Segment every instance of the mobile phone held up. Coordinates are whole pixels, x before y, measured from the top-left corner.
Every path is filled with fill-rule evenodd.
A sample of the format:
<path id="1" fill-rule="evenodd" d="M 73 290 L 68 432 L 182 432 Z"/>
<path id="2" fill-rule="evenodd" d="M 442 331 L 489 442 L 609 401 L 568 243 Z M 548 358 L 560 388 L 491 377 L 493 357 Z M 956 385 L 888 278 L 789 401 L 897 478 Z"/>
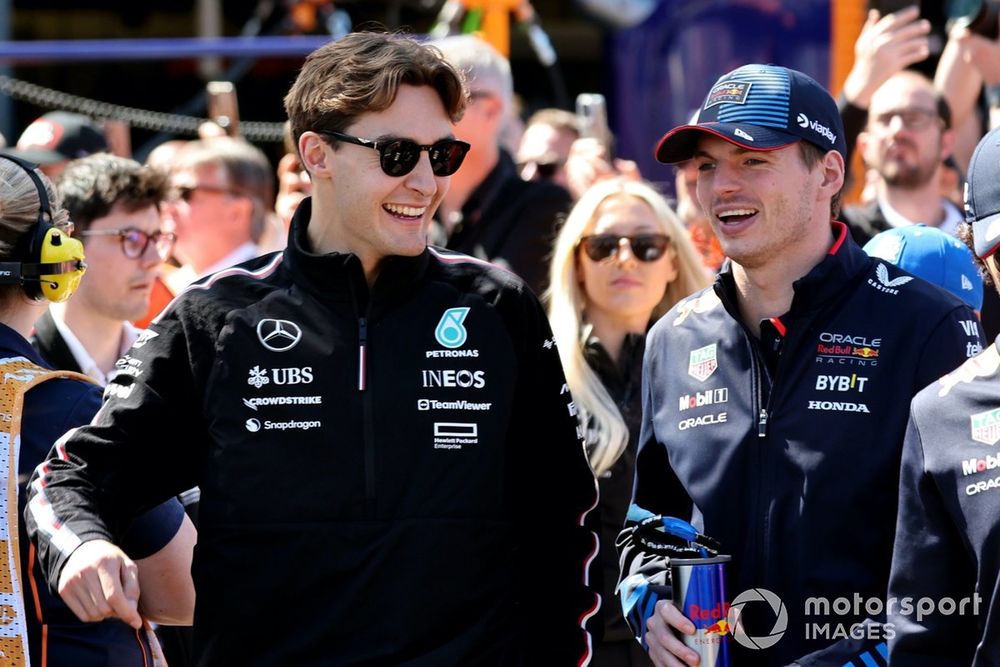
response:
<path id="1" fill-rule="evenodd" d="M 606 102 L 603 95 L 595 93 L 580 93 L 576 99 L 576 115 L 581 138 L 594 138 L 603 146 L 608 158 L 612 157 L 612 145 L 611 135 L 608 124 Z"/>

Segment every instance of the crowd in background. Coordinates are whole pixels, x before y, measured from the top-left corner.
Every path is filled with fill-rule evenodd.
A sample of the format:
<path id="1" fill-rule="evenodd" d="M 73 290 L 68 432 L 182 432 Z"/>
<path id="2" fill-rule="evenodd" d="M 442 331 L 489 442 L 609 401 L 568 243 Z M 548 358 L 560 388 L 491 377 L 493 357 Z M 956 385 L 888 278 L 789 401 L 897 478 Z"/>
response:
<path id="1" fill-rule="evenodd" d="M 519 275 L 545 304 L 600 493 L 599 522 L 603 636 L 592 665 L 648 664 L 616 601 L 619 561 L 614 545 L 631 500 L 642 410 L 640 386 L 647 332 L 665 312 L 714 281 L 727 260 L 708 215 L 696 199 L 697 167 L 690 159 L 670 167 L 676 188 L 671 201 L 650 181 L 666 181 L 662 174 L 640 174 L 634 163 L 615 157 L 613 139 L 583 136 L 577 115 L 562 109 L 543 109 L 524 119 L 517 117 L 513 81 L 508 60 L 474 36 L 439 39 L 435 44 L 466 77 L 469 104 L 453 135 L 471 146 L 439 207 L 430 242 L 490 262 Z M 150 153 L 143 166 L 127 157 L 112 156 L 98 120 L 56 109 L 35 120 L 6 152 L 37 164 L 54 185 L 53 198 L 69 211 L 89 266 L 73 299 L 19 316 L 31 320 L 19 329 L 34 346 L 36 363 L 81 373 L 103 387 L 117 374 L 141 372 L 118 360 L 144 340 L 143 329 L 179 294 L 207 276 L 284 248 L 296 209 L 311 192 L 311 180 L 290 134 L 276 167 L 258 147 L 208 122 L 195 140 L 169 140 Z M 856 44 L 855 62 L 838 101 L 849 155 L 857 151 L 864 166 L 859 200 L 843 202 L 838 216 L 865 250 L 955 294 L 980 315 L 989 341 L 1000 331 L 1000 299 L 985 284 L 969 250 L 953 235 L 964 217 L 962 192 L 973 148 L 995 121 L 1000 104 L 1000 43 L 962 29 L 951 34 L 933 81 L 909 68 L 927 57 L 929 26 L 912 8 L 886 16 L 871 13 Z M 142 517 L 150 528 L 135 538 L 135 557 L 159 573 L 189 569 L 200 492 L 195 488 Z M 146 607 L 146 618 L 162 624 L 140 635 L 114 618 L 88 641 L 80 629 L 65 630 L 64 639 L 119 649 L 120 664 L 166 654 L 172 666 L 189 660 L 190 637 L 167 626 L 191 622 L 165 602 L 159 614 Z M 22 484 L 62 431 L 87 422 L 97 407 L 96 392 L 82 397 L 56 397 L 78 407 L 57 421 L 22 454 Z M 37 594 L 30 607 L 45 608 L 46 622 L 72 623 L 58 598 Z M 100 612 L 69 604 L 75 617 L 98 620 Z M 143 581 L 152 601 L 170 595 Z M 170 581 L 171 590 L 187 591 L 188 582 Z M 35 559 L 22 536 L 25 563 Z M 12 166 L 6 183 L 20 178 Z"/>

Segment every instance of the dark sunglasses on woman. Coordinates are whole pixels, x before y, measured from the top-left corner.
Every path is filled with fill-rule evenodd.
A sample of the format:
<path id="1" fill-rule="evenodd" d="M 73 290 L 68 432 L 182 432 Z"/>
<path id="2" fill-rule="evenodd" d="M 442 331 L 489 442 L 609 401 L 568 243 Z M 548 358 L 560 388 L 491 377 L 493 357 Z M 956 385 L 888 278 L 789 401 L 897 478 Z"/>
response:
<path id="1" fill-rule="evenodd" d="M 454 139 L 442 139 L 431 145 L 421 145 L 409 139 L 389 139 L 382 141 L 361 138 L 330 130 L 314 130 L 320 134 L 341 141 L 373 149 L 379 153 L 381 170 L 388 176 L 401 177 L 411 172 L 417 165 L 421 152 L 426 151 L 429 157 L 433 174 L 439 177 L 449 176 L 455 173 L 461 165 L 470 147 L 468 143 Z"/>
<path id="2" fill-rule="evenodd" d="M 600 262 L 615 257 L 618 252 L 622 240 L 626 240 L 629 244 L 633 255 L 640 262 L 652 262 L 658 260 L 665 253 L 671 242 L 670 237 L 664 234 L 642 234 L 631 236 L 622 236 L 611 234 L 586 235 L 580 238 L 579 245 L 590 259 L 596 262 Z"/>

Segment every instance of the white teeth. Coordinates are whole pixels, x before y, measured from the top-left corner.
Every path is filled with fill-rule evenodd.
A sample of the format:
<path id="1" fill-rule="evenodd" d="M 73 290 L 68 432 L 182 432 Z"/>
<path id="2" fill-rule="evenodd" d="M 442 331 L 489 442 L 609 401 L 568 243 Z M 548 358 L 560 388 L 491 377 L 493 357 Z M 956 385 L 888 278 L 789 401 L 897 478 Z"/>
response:
<path id="1" fill-rule="evenodd" d="M 754 209 L 735 209 L 718 213 L 717 216 L 722 219 L 732 216 L 743 215 L 752 215 L 758 212 Z"/>
<path id="2" fill-rule="evenodd" d="M 387 204 L 383 207 L 388 211 L 392 213 L 408 217 L 418 217 L 424 214 L 427 209 L 426 207 L 422 207 L 418 208 L 414 207 L 402 206 L 390 204 Z"/>

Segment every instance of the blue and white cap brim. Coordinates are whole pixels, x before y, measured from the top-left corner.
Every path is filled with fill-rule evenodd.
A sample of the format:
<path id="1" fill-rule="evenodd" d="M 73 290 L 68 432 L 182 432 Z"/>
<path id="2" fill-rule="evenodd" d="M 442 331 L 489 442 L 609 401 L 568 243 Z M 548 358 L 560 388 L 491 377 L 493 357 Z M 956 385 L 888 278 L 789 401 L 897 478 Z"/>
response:
<path id="1" fill-rule="evenodd" d="M 666 133 L 659 142 L 654 155 L 658 161 L 665 164 L 674 164 L 686 161 L 694 157 L 699 138 L 706 134 L 715 136 L 747 150 L 764 151 L 776 150 L 796 143 L 801 137 L 773 128 L 747 124 L 710 122 L 705 124 L 679 126 Z"/>

